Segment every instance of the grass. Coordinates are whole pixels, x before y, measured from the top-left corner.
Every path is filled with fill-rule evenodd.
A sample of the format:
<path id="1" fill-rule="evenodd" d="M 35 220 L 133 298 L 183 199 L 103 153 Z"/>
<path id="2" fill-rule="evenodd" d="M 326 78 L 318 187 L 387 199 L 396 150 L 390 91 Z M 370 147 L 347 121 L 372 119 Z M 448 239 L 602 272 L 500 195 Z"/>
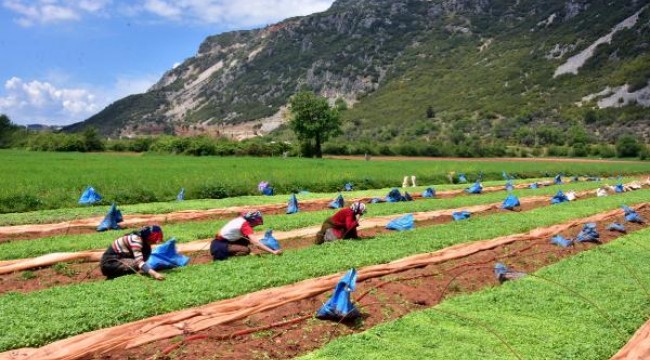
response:
<path id="1" fill-rule="evenodd" d="M 598 198 L 537 209 L 524 213 L 505 213 L 404 232 L 381 235 L 367 241 L 341 242 L 295 250 L 286 251 L 283 256 L 271 256 L 234 258 L 227 261 L 189 267 L 167 272 L 167 278 L 163 283 L 139 276 L 129 276 L 110 281 L 104 281 L 52 288 L 26 294 L 10 293 L 0 296 L 0 318 L 5 319 L 0 337 L 0 351 L 26 346 L 36 346 L 84 332 L 141 319 L 155 315 L 230 298 L 262 289 L 294 283 L 301 280 L 374 264 L 384 263 L 411 255 L 438 250 L 456 244 L 518 233 L 591 215 L 618 207 L 623 203 L 631 205 L 649 200 L 650 190 L 641 190 L 614 197 Z"/>
<path id="2" fill-rule="evenodd" d="M 325 359 L 420 359 L 424 358 L 447 359 L 570 359 L 581 360 L 608 359 L 622 347 L 636 330 L 650 317 L 650 265 L 647 260 L 650 249 L 645 243 L 650 235 L 650 229 L 645 229 L 608 244 L 547 267 L 521 280 L 472 294 L 455 297 L 431 309 L 413 313 L 395 321 L 377 326 L 361 334 L 343 337 L 300 359 L 306 360 Z"/>
<path id="3" fill-rule="evenodd" d="M 186 199 L 222 198 L 257 194 L 257 184 L 261 181 L 269 181 L 280 195 L 295 191 L 330 192 L 340 190 L 347 181 L 354 182 L 356 189 L 375 189 L 400 184 L 404 175 L 416 175 L 421 184 L 445 183 L 447 174 L 452 171 L 466 173 L 472 181 L 481 170 L 485 180 L 501 179 L 501 172 L 516 173 L 522 178 L 537 177 L 563 172 L 569 175 L 585 175 L 639 174 L 650 172 L 650 163 L 619 163 L 614 171 L 611 164 L 557 162 L 553 163 L 525 162 L 435 161 L 358 161 L 323 159 L 228 157 L 191 157 L 147 154 L 143 157 L 120 154 L 43 153 L 13 150 L 0 150 L 0 173 L 11 175 L 0 177 L 0 213 L 23 212 L 36 210 L 80 207 L 77 201 L 86 186 L 92 186 L 104 197 L 102 206 L 115 202 L 120 205 L 174 200 L 182 187 L 186 189 Z"/>
<path id="4" fill-rule="evenodd" d="M 127 230 L 98 233 L 56 236 L 30 240 L 19 240 L 10 242 L 0 243 L 0 260 L 6 260 L 33 257 L 55 252 L 68 252 L 104 248 L 119 235 Z M 403 214 L 409 212 L 428 211 L 457 208 L 474 205 L 493 203 L 503 201 L 506 195 L 503 191 L 474 196 L 462 196 L 446 199 L 419 200 L 412 202 L 368 204 L 368 216 L 377 216 L 397 214 Z M 166 238 L 175 237 L 179 243 L 212 237 L 228 220 L 209 220 L 205 221 L 190 222 L 162 225 Z M 324 219 L 332 214 L 335 210 L 325 210 L 310 212 L 301 212 L 291 215 L 265 215 L 265 225 L 258 230 L 259 234 L 263 233 L 262 229 L 271 229 L 283 231 L 321 224 Z M 577 191 L 595 189 L 600 184 L 591 182 L 583 182 L 567 185 L 544 187 L 536 190 L 528 189 L 516 190 L 512 193 L 519 197 L 534 196 L 550 196 L 560 189 L 565 191 L 572 189 Z"/>

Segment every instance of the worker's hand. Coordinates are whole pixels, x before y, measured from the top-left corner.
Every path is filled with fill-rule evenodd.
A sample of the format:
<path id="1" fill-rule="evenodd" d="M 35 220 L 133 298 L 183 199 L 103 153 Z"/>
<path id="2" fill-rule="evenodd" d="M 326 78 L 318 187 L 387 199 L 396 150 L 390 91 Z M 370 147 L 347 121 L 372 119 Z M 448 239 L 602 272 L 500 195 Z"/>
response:
<path id="1" fill-rule="evenodd" d="M 280 255 L 284 252 L 283 251 L 282 249 L 280 249 L 273 251 L 273 254 L 276 255 Z"/>
<path id="2" fill-rule="evenodd" d="M 155 279 L 158 280 L 163 280 L 165 279 L 164 275 L 161 274 L 153 270 L 150 270 L 149 275 Z"/>

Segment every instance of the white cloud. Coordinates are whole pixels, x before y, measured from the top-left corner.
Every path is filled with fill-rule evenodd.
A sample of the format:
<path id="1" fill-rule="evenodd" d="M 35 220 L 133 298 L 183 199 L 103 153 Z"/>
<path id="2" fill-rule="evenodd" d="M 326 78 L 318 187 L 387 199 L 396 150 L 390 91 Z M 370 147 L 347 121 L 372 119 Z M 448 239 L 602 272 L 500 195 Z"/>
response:
<path id="1" fill-rule="evenodd" d="M 23 27 L 28 27 L 37 24 L 49 24 L 80 20 L 85 13 L 95 13 L 107 7 L 111 2 L 111 0 L 84 0 L 80 1 L 68 0 L 39 0 L 35 1 L 15 0 L 4 0 L 3 5 L 6 9 L 11 10 L 19 16 L 14 20 Z"/>
<path id="2" fill-rule="evenodd" d="M 0 91 L 0 113 L 8 115 L 15 124 L 29 124 L 66 125 L 84 120 L 100 111 L 113 102 L 132 94 L 142 93 L 147 90 L 160 78 L 159 74 L 149 74 L 142 76 L 119 76 L 110 88 L 95 88 L 88 86 L 58 86 L 50 82 L 37 80 L 25 81 L 18 77 L 13 77 L 5 82 L 4 89 Z"/>
<path id="3" fill-rule="evenodd" d="M 139 8 L 140 12 L 147 13 L 170 20 L 190 23 L 211 24 L 226 24 L 232 28 L 245 27 L 273 23 L 288 17 L 306 15 L 327 10 L 334 0 L 259 0 L 237 1 L 215 0 L 144 0 L 143 5 Z"/>

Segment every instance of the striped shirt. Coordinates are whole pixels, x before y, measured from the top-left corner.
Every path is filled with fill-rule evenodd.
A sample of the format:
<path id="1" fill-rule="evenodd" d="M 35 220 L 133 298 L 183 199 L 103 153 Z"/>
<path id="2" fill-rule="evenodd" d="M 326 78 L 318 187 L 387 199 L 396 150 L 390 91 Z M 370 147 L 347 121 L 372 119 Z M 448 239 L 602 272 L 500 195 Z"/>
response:
<path id="1" fill-rule="evenodd" d="M 143 248 L 143 241 L 141 237 L 135 234 L 129 234 L 121 237 L 117 239 L 113 242 L 112 247 L 113 251 L 118 254 L 134 258 L 136 263 L 139 268 L 145 263 L 142 250 Z"/>

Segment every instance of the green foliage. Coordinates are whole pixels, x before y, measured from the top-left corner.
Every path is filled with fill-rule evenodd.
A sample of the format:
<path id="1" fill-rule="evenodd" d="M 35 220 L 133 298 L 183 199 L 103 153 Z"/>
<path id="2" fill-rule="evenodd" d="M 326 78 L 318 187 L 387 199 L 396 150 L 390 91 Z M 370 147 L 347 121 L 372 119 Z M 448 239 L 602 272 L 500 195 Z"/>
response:
<path id="1" fill-rule="evenodd" d="M 616 146 L 616 150 L 619 157 L 634 157 L 638 156 L 642 148 L 635 136 L 629 135 L 621 135 L 617 141 Z"/>
<path id="2" fill-rule="evenodd" d="M 4 114 L 0 114 L 0 148 L 5 148 L 10 146 L 11 144 L 12 135 L 18 130 L 18 126 L 12 123 L 8 116 Z"/>
<path id="3" fill-rule="evenodd" d="M 0 297 L 0 317 L 12 320 L 5 324 L 0 335 L 0 351 L 29 346 L 37 346 L 80 333 L 141 319 L 162 313 L 204 304 L 271 287 L 294 283 L 309 278 L 331 274 L 378 263 L 385 263 L 411 255 L 439 250 L 453 245 L 527 231 L 536 228 L 576 219 L 619 207 L 621 202 L 633 205 L 647 200 L 649 190 L 640 190 L 609 197 L 594 198 L 552 207 L 539 208 L 525 213 L 504 213 L 405 232 L 380 235 L 368 241 L 340 242 L 284 252 L 283 256 L 243 257 L 221 262 L 186 267 L 179 271 L 168 271 L 165 282 L 156 282 L 153 287 L 150 279 L 138 276 L 129 276 L 109 281 L 79 284 L 23 294 L 5 294 Z M 133 296 L 133 289 L 142 289 L 138 296 Z M 215 278 L 215 272 L 224 275 Z M 265 276 L 259 276 L 262 268 Z"/>
<path id="4" fill-rule="evenodd" d="M 330 108 L 327 98 L 317 96 L 312 92 L 302 91 L 290 99 L 290 109 L 292 116 L 290 123 L 291 128 L 304 145 L 311 146 L 311 141 L 313 140 L 314 155 L 318 158 L 322 158 L 322 143 L 326 141 L 331 137 L 341 134 L 341 126 L 340 117 L 337 108 Z M 309 153 L 305 148 L 302 154 Z"/>

